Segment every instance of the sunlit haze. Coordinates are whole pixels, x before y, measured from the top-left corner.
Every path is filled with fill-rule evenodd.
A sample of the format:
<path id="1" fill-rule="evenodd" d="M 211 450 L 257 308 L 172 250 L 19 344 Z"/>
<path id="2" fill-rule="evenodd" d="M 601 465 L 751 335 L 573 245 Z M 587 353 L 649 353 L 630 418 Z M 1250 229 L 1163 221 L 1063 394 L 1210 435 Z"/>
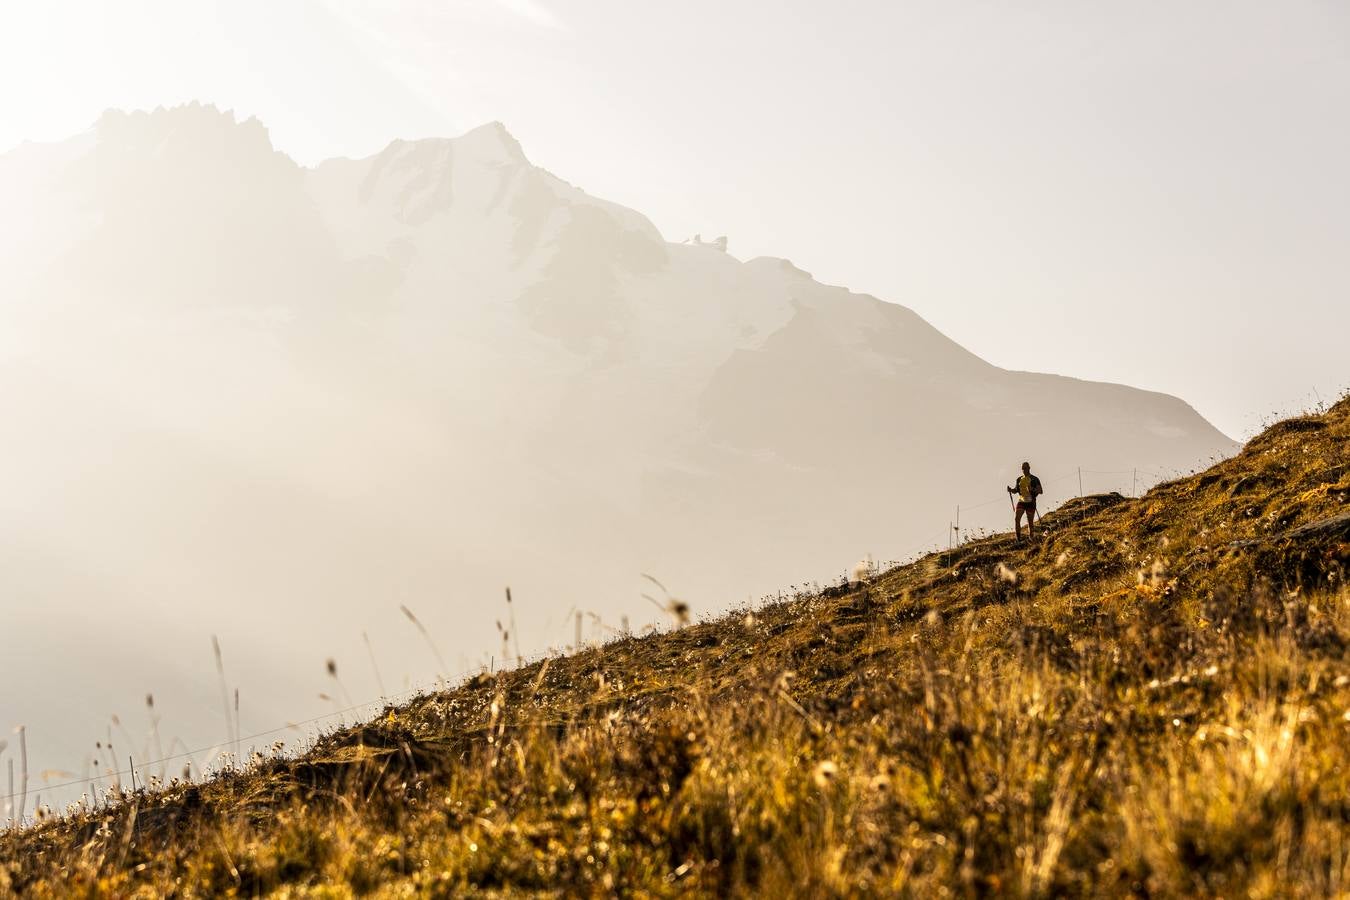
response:
<path id="1" fill-rule="evenodd" d="M 1267 420 L 1330 403 L 1350 387 L 1350 115 L 1350 6 L 1332 2 L 688 2 L 140 0 L 114 3 L 9 3 L 0 21 L 0 663 L 3 729 L 25 723 L 34 767 L 86 777 L 117 713 L 150 759 L 145 699 L 202 770 L 221 756 L 228 731 L 261 732 L 532 655 L 680 625 L 677 607 L 705 617 L 1009 527 L 1022 460 L 1034 463 L 1046 513 L 1082 494 L 1133 495 L 1229 456 Z"/>
<path id="2" fill-rule="evenodd" d="M 262 119 L 278 148 L 303 163 L 375 153 L 393 139 L 456 135 L 491 120 L 503 121 L 538 164 L 595 194 L 640 210 L 670 239 L 727 234 L 735 256 L 785 256 L 820 279 L 907 305 L 969 349 L 999 366 L 1128 383 L 1180 395 L 1235 438 L 1251 433 L 1266 416 L 1329 400 L 1346 387 L 1343 335 L 1350 331 L 1349 180 L 1350 8 L 1335 2 L 1052 3 L 757 3 L 498 0 L 297 2 L 141 0 L 112 4 L 53 1 L 7 6 L 0 29 L 0 78 L 6 86 L 0 148 L 82 132 L 108 107 L 135 109 L 199 100 Z"/>

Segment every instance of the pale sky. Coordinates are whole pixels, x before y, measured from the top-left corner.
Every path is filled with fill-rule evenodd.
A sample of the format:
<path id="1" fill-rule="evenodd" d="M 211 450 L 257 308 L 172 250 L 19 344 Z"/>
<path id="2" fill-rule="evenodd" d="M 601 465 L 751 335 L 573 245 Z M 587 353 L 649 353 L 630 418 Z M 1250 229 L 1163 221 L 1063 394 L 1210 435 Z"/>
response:
<path id="1" fill-rule="evenodd" d="M 1180 395 L 1232 436 L 1247 437 L 1268 415 L 1293 411 L 1350 388 L 1350 169 L 1350 6 L 1339 0 L 1193 0 L 1189 2 L 783 2 L 596 0 L 328 0 L 324 2 L 166 0 L 44 1 L 0 10 L 0 148 L 82 132 L 106 107 L 143 108 L 199 100 L 261 118 L 279 148 L 307 165 L 331 156 L 367 156 L 397 137 L 452 136 L 489 120 L 504 121 L 533 161 L 591 192 L 645 212 L 669 239 L 727 234 L 735 256 L 786 256 L 818 278 L 908 305 L 974 352 L 999 365 L 1126 383 Z"/>

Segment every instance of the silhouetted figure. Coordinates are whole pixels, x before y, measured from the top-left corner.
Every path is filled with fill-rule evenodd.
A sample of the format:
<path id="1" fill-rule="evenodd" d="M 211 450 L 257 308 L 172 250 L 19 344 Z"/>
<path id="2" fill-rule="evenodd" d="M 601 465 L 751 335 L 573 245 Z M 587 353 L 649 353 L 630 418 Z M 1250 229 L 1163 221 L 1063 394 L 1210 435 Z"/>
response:
<path id="1" fill-rule="evenodd" d="M 1017 493 L 1019 497 L 1015 507 L 1015 528 L 1017 539 L 1021 541 L 1021 518 L 1026 513 L 1029 538 L 1034 538 L 1034 525 L 1036 517 L 1036 498 L 1043 492 L 1040 479 L 1032 473 L 1029 462 L 1022 462 L 1022 475 L 1016 480 L 1016 487 L 1006 487 L 1009 494 Z"/>

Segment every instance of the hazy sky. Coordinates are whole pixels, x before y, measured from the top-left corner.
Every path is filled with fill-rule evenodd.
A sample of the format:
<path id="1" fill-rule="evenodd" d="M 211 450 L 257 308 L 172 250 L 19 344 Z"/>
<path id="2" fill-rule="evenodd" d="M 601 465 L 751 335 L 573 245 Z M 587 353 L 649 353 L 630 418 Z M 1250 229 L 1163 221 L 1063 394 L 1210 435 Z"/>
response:
<path id="1" fill-rule="evenodd" d="M 735 256 L 787 256 L 821 279 L 906 304 L 982 357 L 1004 366 L 1118 381 L 1179 394 L 1234 436 L 1248 435 L 1270 412 L 1291 410 L 1350 387 L 1350 215 L 1350 6 L 1339 0 L 1167 2 L 750 2 L 598 0 L 331 0 L 327 2 L 128 0 L 112 3 L 47 0 L 0 11 L 0 148 L 81 132 L 107 107 L 139 108 L 198 99 L 262 118 L 278 147 L 303 162 L 374 153 L 394 137 L 450 136 L 494 118 L 507 124 L 533 161 L 592 192 L 646 212 L 669 239 L 727 234 Z"/>

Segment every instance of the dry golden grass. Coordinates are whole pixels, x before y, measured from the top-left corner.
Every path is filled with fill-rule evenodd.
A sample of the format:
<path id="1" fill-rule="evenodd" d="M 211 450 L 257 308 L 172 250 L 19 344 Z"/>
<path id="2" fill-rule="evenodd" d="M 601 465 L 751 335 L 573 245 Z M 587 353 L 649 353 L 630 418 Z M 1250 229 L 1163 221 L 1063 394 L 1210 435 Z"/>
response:
<path id="1" fill-rule="evenodd" d="M 300 759 L 263 761 L 248 773 L 147 794 L 0 838 L 0 891 L 27 895 L 274 896 L 574 894 L 824 896 L 1110 895 L 1268 897 L 1350 894 L 1350 594 L 1344 585 L 1350 542 L 1350 402 L 1324 414 L 1278 423 L 1233 459 L 1134 499 L 1086 497 L 1047 517 L 1044 539 L 1028 545 L 997 535 L 884 573 L 866 585 L 845 585 L 661 635 L 624 640 L 422 697 L 365 725 L 330 735 Z"/>

